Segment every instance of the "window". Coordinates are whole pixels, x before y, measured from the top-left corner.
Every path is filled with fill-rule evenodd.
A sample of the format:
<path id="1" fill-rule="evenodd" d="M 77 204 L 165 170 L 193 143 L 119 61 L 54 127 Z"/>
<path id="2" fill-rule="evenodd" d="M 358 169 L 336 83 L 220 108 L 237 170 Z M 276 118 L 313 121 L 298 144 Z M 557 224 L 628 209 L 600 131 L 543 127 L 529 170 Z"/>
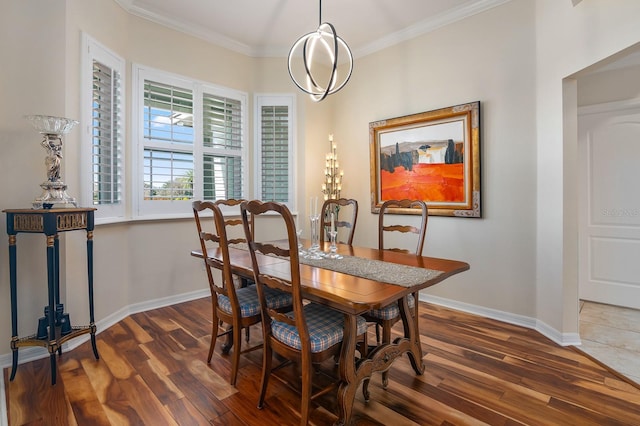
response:
<path id="1" fill-rule="evenodd" d="M 243 198 L 242 183 L 243 158 L 242 153 L 242 103 L 237 100 L 204 93 L 203 130 L 203 199 L 212 200 L 233 198 L 237 199 Z"/>
<path id="2" fill-rule="evenodd" d="M 124 177 L 122 136 L 123 122 L 123 105 L 121 86 L 124 76 L 124 60 L 113 53 L 84 33 L 82 39 L 83 46 L 82 93 L 83 99 L 82 122 L 87 123 L 86 132 L 82 136 L 82 179 L 80 200 L 82 205 L 97 207 L 96 219 L 103 220 L 125 217 L 124 191 L 123 182 Z"/>
<path id="3" fill-rule="evenodd" d="M 258 196 L 262 201 L 275 201 L 286 203 L 290 209 L 294 208 L 294 152 L 293 148 L 294 126 L 294 95 L 257 95 L 255 100 L 256 110 L 256 155 L 258 166 L 257 181 L 256 185 Z"/>
<path id="4" fill-rule="evenodd" d="M 137 215 L 190 215 L 190 204 L 193 199 L 210 200 L 245 197 L 247 175 L 246 170 L 246 94 L 139 66 L 134 68 L 134 108 L 136 112 L 133 133 L 138 145 L 136 156 L 138 160 L 136 192 L 137 204 Z"/>

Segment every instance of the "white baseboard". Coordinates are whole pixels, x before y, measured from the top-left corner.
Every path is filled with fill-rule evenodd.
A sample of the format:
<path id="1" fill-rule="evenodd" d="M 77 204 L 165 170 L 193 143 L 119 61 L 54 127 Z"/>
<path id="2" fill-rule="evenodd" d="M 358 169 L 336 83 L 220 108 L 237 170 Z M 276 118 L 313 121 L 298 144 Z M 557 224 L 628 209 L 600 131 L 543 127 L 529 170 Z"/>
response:
<path id="1" fill-rule="evenodd" d="M 117 311 L 96 323 L 97 334 L 122 320 L 128 316 L 133 314 L 163 307 L 188 301 L 210 296 L 210 291 L 207 287 L 207 289 L 190 292 L 168 297 L 156 299 L 127 306 Z M 25 363 L 50 356 L 47 349 L 39 347 L 27 347 L 19 350 L 19 364 Z M 5 393 L 4 374 L 0 374 L 0 426 L 8 426 L 8 417 Z M 71 340 L 62 345 L 63 353 L 72 350 L 90 339 L 90 335 L 87 334 Z M 11 368 L 12 364 L 12 353 L 0 355 L 0 368 Z"/>
<path id="2" fill-rule="evenodd" d="M 563 346 L 578 345 L 582 344 L 578 333 L 561 333 L 544 322 L 534 318 L 469 304 L 453 300 L 425 294 L 421 293 L 419 297 L 421 301 L 434 304 L 469 313 L 515 325 L 535 330 L 559 345 Z"/>

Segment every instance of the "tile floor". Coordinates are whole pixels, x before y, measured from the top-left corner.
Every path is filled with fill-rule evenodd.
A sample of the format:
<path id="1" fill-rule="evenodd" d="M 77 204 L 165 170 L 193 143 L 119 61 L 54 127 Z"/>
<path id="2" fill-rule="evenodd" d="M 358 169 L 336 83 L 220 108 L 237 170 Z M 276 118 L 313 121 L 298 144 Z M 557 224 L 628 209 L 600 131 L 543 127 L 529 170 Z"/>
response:
<path id="1" fill-rule="evenodd" d="M 586 301 L 581 301 L 579 319 L 580 335 L 582 343 L 578 348 L 639 384 L 640 384 L 640 310 L 632 309 Z"/>

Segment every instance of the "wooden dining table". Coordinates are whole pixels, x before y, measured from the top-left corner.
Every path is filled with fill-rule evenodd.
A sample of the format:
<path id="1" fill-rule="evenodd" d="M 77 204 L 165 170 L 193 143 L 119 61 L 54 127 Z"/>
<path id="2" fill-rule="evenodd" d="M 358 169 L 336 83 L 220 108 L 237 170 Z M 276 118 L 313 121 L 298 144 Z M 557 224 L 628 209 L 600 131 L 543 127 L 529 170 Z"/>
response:
<path id="1" fill-rule="evenodd" d="M 365 383 L 363 389 L 365 400 L 369 399 L 367 384 L 373 373 L 388 370 L 393 362 L 406 353 L 415 372 L 420 376 L 424 371 L 418 324 L 418 304 L 416 300 L 414 316 L 410 312 L 407 296 L 434 285 L 455 274 L 468 270 L 469 264 L 461 261 L 420 256 L 376 249 L 337 244 L 337 252 L 345 258 L 318 261 L 306 261 L 301 258 L 300 271 L 302 289 L 305 297 L 314 302 L 329 306 L 345 314 L 345 327 L 338 369 L 340 381 L 337 397 L 338 407 L 338 419 L 335 425 L 346 425 L 350 422 L 356 393 L 360 384 Z M 376 346 L 364 356 L 356 357 L 356 342 L 357 338 L 356 317 L 373 309 L 382 308 L 396 301 L 399 305 L 404 334 L 387 344 Z M 234 248 L 230 245 L 229 254 L 232 272 L 242 277 L 254 278 L 250 254 L 246 248 Z M 288 279 L 290 274 L 289 260 L 276 257 L 257 255 L 261 272 Z M 417 275 L 411 282 L 389 283 L 402 276 L 404 270 L 409 275 L 425 270 L 424 276 Z M 363 263 L 361 268 L 355 271 L 343 271 L 340 262 L 355 264 Z M 221 262 L 221 251 L 217 248 L 208 249 L 209 257 Z M 190 255 L 202 258 L 201 250 L 193 250 Z M 387 273 L 378 273 L 376 267 L 383 271 L 386 267 L 393 268 Z M 329 250 L 328 242 L 322 249 Z"/>

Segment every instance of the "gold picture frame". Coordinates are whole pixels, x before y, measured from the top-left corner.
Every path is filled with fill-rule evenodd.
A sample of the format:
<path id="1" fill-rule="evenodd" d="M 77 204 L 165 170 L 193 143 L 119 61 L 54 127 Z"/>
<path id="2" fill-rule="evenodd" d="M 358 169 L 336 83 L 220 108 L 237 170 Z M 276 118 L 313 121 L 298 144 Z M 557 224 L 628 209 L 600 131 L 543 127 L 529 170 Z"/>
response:
<path id="1" fill-rule="evenodd" d="M 405 116 L 372 122 L 369 125 L 371 182 L 371 211 L 377 214 L 382 203 L 390 199 L 417 199 L 426 201 L 430 215 L 477 218 L 481 217 L 480 101 Z M 411 209 L 395 209 L 390 213 L 403 214 L 419 214 Z"/>

